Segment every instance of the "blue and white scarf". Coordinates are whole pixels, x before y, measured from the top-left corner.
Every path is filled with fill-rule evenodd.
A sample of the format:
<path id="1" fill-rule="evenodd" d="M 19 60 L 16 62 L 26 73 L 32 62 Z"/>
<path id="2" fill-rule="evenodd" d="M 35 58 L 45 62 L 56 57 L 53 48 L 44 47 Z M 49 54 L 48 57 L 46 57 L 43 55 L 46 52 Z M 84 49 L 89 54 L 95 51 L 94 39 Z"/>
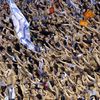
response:
<path id="1" fill-rule="evenodd" d="M 27 48 L 35 52 L 36 52 L 35 47 L 32 43 L 30 39 L 29 24 L 25 17 L 24 16 L 16 5 L 13 0 L 8 0 L 9 8 L 10 6 L 11 16 L 12 20 L 15 28 L 15 30 L 20 41 L 23 45 L 27 46 Z"/>

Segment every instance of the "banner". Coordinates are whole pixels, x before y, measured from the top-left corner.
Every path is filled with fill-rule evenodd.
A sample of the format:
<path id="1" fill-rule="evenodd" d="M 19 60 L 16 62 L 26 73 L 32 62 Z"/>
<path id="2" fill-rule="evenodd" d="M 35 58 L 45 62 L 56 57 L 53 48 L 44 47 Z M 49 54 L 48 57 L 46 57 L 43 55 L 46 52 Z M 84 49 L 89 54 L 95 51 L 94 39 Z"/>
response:
<path id="1" fill-rule="evenodd" d="M 16 33 L 20 41 L 23 45 L 27 46 L 27 48 L 35 52 L 36 52 L 35 47 L 32 43 L 30 39 L 29 24 L 25 17 L 24 16 L 16 5 L 13 0 L 8 0 L 9 8 L 10 6 L 11 16 L 15 29 Z"/>

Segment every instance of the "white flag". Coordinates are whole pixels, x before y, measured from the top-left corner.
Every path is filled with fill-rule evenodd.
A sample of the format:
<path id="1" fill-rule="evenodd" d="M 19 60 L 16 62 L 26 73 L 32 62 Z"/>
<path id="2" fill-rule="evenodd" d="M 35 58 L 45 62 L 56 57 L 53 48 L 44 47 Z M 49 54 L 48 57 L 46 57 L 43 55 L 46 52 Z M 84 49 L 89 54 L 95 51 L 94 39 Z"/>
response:
<path id="1" fill-rule="evenodd" d="M 32 43 L 30 39 L 29 24 L 25 17 L 24 16 L 16 5 L 13 0 L 8 0 L 9 8 L 10 6 L 11 16 L 12 20 L 15 28 L 15 30 L 20 41 L 23 45 L 27 46 L 27 48 L 35 52 L 35 50 L 36 52 L 35 47 Z"/>

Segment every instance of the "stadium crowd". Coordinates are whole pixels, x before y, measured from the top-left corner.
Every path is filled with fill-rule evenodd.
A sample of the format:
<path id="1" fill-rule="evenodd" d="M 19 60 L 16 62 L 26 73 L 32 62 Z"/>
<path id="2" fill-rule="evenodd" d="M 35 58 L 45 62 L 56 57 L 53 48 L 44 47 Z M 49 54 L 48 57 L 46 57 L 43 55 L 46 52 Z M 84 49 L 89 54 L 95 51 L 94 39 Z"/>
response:
<path id="1" fill-rule="evenodd" d="M 95 5 L 91 4 L 88 0 L 72 0 L 77 6 L 78 4 L 78 9 L 74 8 L 73 6 L 69 5 L 63 0 L 54 0 L 54 2 L 50 4 L 50 0 L 15 0 L 16 5 L 17 5 L 30 24 L 30 28 L 31 40 L 35 46 L 35 48 L 38 53 L 34 53 L 25 46 L 20 43 L 15 31 L 13 23 L 10 14 L 9 6 L 6 1 L 0 0 L 0 100 L 99 100 L 100 98 L 100 3 L 95 3 Z M 83 14 L 88 10 L 92 13 L 86 13 L 87 15 Z M 95 15 L 91 17 L 91 14 L 94 14 Z M 84 22 L 80 23 L 80 21 L 81 20 Z M 87 19 L 86 21 L 86 17 L 88 17 Z"/>

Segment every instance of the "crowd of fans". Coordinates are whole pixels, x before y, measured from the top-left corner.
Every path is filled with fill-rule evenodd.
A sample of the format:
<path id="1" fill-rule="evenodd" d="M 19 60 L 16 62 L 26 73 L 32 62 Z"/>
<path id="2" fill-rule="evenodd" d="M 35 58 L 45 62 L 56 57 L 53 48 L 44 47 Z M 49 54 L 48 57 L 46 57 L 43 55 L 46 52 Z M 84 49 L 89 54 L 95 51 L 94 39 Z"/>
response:
<path id="1" fill-rule="evenodd" d="M 72 0 L 77 4 L 80 11 L 71 7 L 63 1 L 59 0 L 54 0 L 53 6 L 49 1 L 43 0 L 15 0 L 17 5 L 30 24 L 31 41 L 35 44 L 37 53 L 35 53 L 27 49 L 27 47 L 22 45 L 19 41 L 14 28 L 12 20 L 11 20 L 9 7 L 6 1 L 1 0 L 0 3 L 0 100 L 58 100 L 100 100 L 100 8 L 99 3 L 93 5 L 87 0 Z M 89 8 L 95 14 L 94 18 L 88 19 L 89 25 L 86 27 L 80 25 L 79 22 L 83 17 L 83 13 Z M 53 11 L 49 9 L 52 6 L 54 7 Z M 81 1 L 81 5 L 79 5 L 80 3 Z M 6 99 L 8 95 L 8 99 Z"/>

